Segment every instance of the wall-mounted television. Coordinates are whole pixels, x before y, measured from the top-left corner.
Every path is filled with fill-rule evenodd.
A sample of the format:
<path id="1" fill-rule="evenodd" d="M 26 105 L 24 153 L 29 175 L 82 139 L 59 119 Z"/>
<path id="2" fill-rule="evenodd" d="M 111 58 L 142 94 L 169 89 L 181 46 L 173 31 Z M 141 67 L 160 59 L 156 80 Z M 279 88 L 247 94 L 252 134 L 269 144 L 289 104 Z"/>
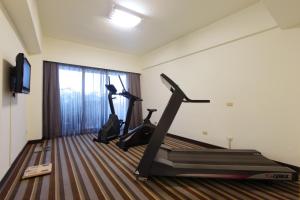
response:
<path id="1" fill-rule="evenodd" d="M 30 91 L 30 80 L 31 70 L 31 66 L 29 62 L 23 53 L 19 53 L 16 57 L 16 66 L 14 67 L 12 67 L 10 77 L 10 87 L 12 92 L 15 93 L 24 93 L 28 94 Z"/>

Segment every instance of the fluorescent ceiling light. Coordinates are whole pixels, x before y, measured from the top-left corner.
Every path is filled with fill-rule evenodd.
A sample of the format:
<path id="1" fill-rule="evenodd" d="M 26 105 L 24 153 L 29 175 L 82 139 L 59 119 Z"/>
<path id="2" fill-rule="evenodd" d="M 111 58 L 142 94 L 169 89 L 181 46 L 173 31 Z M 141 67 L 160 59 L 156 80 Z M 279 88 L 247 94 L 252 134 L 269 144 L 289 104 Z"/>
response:
<path id="1" fill-rule="evenodd" d="M 140 13 L 144 15 L 148 15 L 149 10 L 147 10 L 145 6 L 142 2 L 138 1 L 126 0 L 121 0 L 123 1 L 118 1 L 118 5 L 122 7 L 138 13 Z"/>
<path id="2" fill-rule="evenodd" d="M 114 8 L 110 16 L 110 22 L 115 25 L 124 28 L 132 28 L 138 25 L 141 22 L 142 18 L 134 14 L 124 10 L 122 10 L 118 8 Z"/>

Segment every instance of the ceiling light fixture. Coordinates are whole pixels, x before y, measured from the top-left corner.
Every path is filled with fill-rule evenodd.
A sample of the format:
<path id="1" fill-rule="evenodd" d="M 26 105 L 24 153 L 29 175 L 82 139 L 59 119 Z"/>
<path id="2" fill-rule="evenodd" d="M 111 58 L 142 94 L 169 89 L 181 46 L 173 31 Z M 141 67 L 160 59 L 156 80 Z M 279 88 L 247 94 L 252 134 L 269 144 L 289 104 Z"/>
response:
<path id="1" fill-rule="evenodd" d="M 119 27 L 126 28 L 132 28 L 138 25 L 142 20 L 142 18 L 137 15 L 133 12 L 130 12 L 130 11 L 126 9 L 122 9 L 118 7 L 114 7 L 112 11 L 109 18 L 111 23 Z"/>

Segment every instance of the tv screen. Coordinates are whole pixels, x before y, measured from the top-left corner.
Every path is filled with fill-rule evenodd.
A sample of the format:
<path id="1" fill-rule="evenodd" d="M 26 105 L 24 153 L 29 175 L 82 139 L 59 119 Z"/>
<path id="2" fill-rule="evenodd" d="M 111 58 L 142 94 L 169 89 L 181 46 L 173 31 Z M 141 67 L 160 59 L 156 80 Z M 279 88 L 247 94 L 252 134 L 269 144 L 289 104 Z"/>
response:
<path id="1" fill-rule="evenodd" d="M 27 59 L 25 57 L 23 65 L 23 81 L 22 92 L 27 93 L 29 93 L 30 89 L 30 76 L 31 70 L 30 65 Z"/>
<path id="2" fill-rule="evenodd" d="M 30 82 L 31 66 L 27 59 L 26 58 L 23 53 L 19 53 L 16 58 L 16 66 L 12 68 L 11 77 L 11 88 L 14 93 L 29 93 L 30 91 Z"/>

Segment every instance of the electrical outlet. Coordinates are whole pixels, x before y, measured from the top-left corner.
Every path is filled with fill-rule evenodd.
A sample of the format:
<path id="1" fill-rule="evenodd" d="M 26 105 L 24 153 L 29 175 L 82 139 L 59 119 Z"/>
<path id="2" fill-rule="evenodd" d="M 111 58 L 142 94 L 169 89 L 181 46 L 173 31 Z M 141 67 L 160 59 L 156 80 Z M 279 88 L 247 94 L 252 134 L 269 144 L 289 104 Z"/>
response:
<path id="1" fill-rule="evenodd" d="M 203 131 L 202 134 L 204 135 L 208 135 L 208 132 L 207 131 Z"/>
<path id="2" fill-rule="evenodd" d="M 232 102 L 227 102 L 226 105 L 228 107 L 233 107 L 234 103 Z"/>
<path id="3" fill-rule="evenodd" d="M 232 141 L 233 139 L 233 137 L 232 136 L 228 136 L 227 139 L 228 141 Z"/>

